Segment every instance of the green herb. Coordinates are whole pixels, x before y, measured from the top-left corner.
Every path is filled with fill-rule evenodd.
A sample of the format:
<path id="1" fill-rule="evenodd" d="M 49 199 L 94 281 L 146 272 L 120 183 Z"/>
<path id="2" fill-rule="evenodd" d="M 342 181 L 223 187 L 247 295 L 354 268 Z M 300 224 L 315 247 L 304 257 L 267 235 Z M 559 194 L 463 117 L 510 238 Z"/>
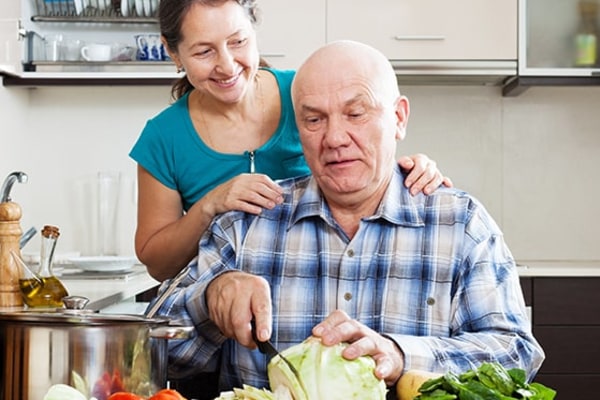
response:
<path id="1" fill-rule="evenodd" d="M 557 392 L 539 383 L 527 384 L 525 371 L 517 368 L 507 370 L 498 363 L 491 362 L 482 364 L 478 369 L 467 371 L 459 375 L 449 372 L 440 377 L 426 381 L 419 389 L 420 393 L 414 400 L 524 400 L 553 400 Z"/>

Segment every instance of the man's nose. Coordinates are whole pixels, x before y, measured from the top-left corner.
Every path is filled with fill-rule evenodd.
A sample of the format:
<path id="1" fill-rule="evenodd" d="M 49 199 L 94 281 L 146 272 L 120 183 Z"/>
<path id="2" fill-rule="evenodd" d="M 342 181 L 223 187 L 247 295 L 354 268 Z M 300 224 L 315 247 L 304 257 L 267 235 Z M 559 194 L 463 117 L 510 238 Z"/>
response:
<path id="1" fill-rule="evenodd" d="M 333 148 L 345 145 L 349 143 L 350 139 L 345 121 L 340 117 L 330 117 L 328 120 L 327 129 L 325 135 L 325 141 L 326 145 Z"/>

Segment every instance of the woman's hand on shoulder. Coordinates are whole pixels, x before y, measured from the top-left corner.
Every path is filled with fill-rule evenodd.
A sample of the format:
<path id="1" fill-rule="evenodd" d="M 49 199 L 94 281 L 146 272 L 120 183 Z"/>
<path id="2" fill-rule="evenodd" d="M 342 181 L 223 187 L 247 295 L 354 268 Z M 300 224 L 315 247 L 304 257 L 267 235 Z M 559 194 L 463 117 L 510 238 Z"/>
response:
<path id="1" fill-rule="evenodd" d="M 263 209 L 271 209 L 283 201 L 282 190 L 276 183 L 267 176 L 263 174 L 251 174 L 248 173 L 239 175 L 220 185 L 215 188 L 204 197 L 211 212 L 215 215 L 229 211 L 236 210 L 254 214 L 260 214 Z"/>
<path id="2" fill-rule="evenodd" d="M 449 177 L 444 176 L 438 168 L 436 162 L 424 154 L 419 153 L 408 156 L 402 156 L 397 162 L 403 170 L 409 172 L 405 180 L 405 186 L 409 188 L 412 195 L 422 192 L 426 194 L 431 194 L 442 184 L 447 187 L 452 187 L 453 183 Z"/>

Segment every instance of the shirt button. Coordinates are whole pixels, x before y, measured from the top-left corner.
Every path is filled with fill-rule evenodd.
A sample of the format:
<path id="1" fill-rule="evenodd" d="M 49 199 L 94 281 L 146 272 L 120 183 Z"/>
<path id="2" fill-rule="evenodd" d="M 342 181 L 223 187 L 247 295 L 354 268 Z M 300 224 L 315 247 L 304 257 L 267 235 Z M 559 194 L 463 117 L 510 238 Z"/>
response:
<path id="1" fill-rule="evenodd" d="M 435 304 L 435 299 L 431 297 L 429 297 L 426 302 L 427 302 L 427 305 L 431 306 Z"/>
<path id="2" fill-rule="evenodd" d="M 347 301 L 350 301 L 352 298 L 352 294 L 348 292 L 347 291 L 344 295 L 344 299 Z"/>
<path id="3" fill-rule="evenodd" d="M 351 249 L 350 248 L 347 252 L 347 254 L 349 257 L 353 257 L 354 255 L 354 251 Z"/>

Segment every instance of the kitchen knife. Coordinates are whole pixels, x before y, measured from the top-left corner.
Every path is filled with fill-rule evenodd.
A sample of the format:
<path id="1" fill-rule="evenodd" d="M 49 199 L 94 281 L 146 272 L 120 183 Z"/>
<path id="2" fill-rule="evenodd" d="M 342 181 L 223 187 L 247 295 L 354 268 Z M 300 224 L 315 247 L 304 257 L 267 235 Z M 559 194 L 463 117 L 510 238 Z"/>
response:
<path id="1" fill-rule="evenodd" d="M 270 340 L 264 341 L 260 341 L 257 336 L 256 329 L 254 317 L 251 321 L 251 328 L 253 340 L 254 340 L 258 347 L 259 351 L 267 356 L 269 360 L 278 355 L 290 369 L 296 378 L 305 393 L 306 393 L 306 390 L 299 373 L 292 363 L 279 352 L 274 346 Z"/>

